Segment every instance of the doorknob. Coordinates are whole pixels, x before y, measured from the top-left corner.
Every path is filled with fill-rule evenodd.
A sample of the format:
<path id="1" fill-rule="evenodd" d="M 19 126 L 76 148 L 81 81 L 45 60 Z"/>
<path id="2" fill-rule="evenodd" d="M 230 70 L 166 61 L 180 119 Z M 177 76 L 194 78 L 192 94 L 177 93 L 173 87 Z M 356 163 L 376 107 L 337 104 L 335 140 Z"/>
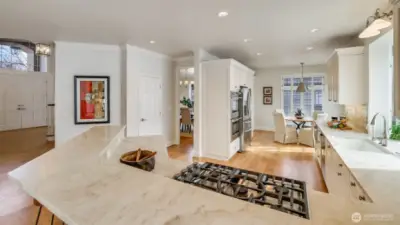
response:
<path id="1" fill-rule="evenodd" d="M 142 118 L 141 119 L 142 122 L 146 121 L 146 119 Z"/>

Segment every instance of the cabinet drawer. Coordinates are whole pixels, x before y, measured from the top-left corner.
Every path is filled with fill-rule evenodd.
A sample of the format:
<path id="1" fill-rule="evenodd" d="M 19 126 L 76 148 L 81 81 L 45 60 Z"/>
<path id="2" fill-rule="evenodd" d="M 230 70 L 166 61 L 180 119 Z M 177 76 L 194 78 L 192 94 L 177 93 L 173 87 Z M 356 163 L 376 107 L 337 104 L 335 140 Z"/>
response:
<path id="1" fill-rule="evenodd" d="M 356 179 L 351 175 L 350 178 L 350 195 L 353 200 L 357 201 L 361 201 L 373 203 L 370 197 L 368 195 L 363 189 Z"/>

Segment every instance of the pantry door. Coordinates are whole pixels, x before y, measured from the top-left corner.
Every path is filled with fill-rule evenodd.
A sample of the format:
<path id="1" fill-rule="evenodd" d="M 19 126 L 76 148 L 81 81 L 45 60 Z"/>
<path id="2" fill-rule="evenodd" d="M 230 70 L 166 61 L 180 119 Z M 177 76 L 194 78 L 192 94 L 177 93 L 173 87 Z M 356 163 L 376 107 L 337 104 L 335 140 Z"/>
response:
<path id="1" fill-rule="evenodd" d="M 161 97 L 162 99 L 161 90 L 161 78 L 158 77 L 142 76 L 140 77 L 139 98 L 139 112 L 140 117 L 139 126 L 139 136 L 154 135 L 158 135 L 162 134 L 162 120 L 161 103 L 162 105 Z"/>

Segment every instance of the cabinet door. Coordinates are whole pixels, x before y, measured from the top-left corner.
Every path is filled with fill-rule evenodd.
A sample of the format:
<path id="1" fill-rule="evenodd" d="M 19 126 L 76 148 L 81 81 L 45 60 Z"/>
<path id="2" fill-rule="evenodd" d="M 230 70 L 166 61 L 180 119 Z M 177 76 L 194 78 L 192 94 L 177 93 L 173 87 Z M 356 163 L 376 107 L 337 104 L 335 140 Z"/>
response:
<path id="1" fill-rule="evenodd" d="M 333 97 L 333 86 L 332 88 L 333 69 L 332 59 L 330 59 L 327 63 L 327 70 L 326 79 L 328 90 L 328 101 L 332 101 Z"/>
<path id="2" fill-rule="evenodd" d="M 352 200 L 356 202 L 359 201 L 368 202 L 372 202 L 372 201 L 365 191 L 363 190 L 361 186 L 357 181 L 351 174 L 350 177 L 350 196 Z"/>
<path id="3" fill-rule="evenodd" d="M 240 71 L 236 68 L 232 66 L 231 68 L 230 79 L 230 87 L 231 91 L 238 91 L 240 87 L 240 80 L 239 82 Z"/>
<path id="4" fill-rule="evenodd" d="M 332 99 L 334 103 L 338 102 L 339 83 L 339 63 L 338 56 L 336 53 L 333 57 L 332 62 Z"/>

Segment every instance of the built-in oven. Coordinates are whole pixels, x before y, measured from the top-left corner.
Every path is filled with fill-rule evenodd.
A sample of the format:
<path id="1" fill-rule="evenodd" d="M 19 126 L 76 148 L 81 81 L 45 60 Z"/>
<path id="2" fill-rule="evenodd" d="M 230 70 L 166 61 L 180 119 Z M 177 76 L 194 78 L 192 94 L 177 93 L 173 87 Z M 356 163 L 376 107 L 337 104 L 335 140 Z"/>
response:
<path id="1" fill-rule="evenodd" d="M 231 120 L 231 141 L 233 141 L 241 136 L 241 129 L 240 131 L 241 123 L 241 118 L 236 118 Z"/>
<path id="2" fill-rule="evenodd" d="M 240 117 L 239 102 L 241 98 L 241 96 L 240 92 L 231 92 L 231 118 L 232 120 L 239 119 Z"/>

